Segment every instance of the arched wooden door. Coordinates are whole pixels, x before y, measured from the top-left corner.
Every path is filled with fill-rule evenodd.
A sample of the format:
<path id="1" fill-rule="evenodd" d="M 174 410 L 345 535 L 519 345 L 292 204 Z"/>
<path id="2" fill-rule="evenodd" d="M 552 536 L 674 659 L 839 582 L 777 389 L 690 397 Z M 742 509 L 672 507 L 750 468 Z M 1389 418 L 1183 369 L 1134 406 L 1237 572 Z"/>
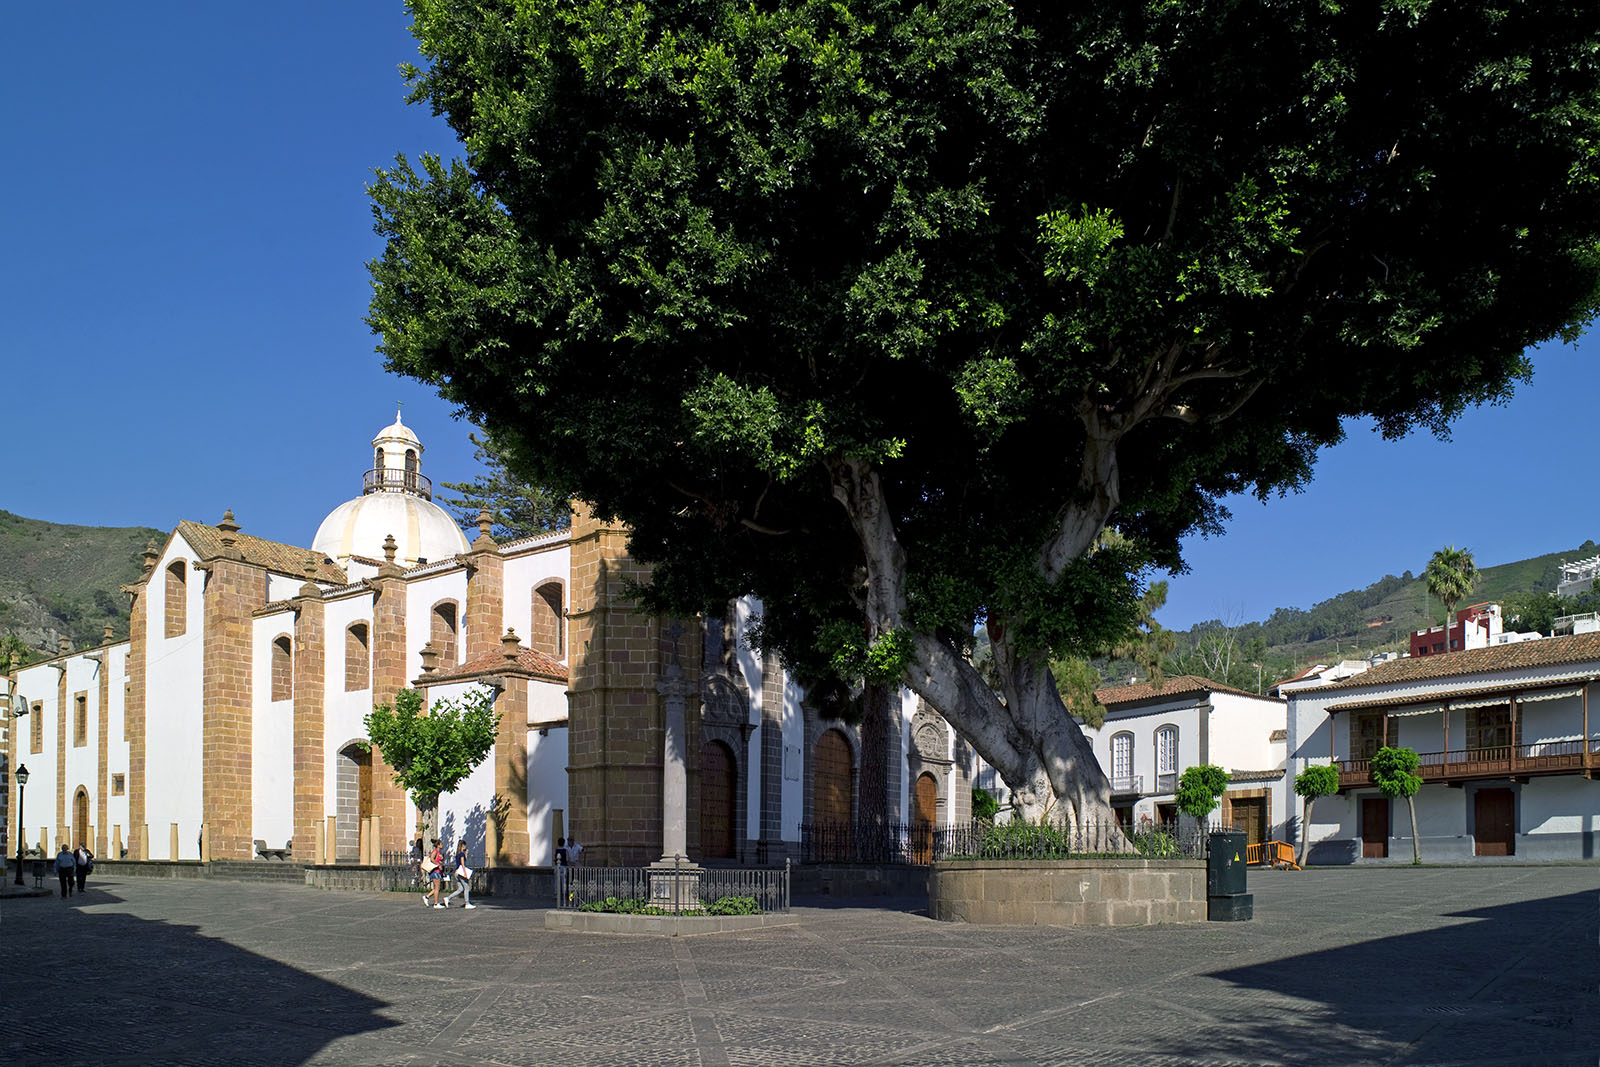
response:
<path id="1" fill-rule="evenodd" d="M 814 749 L 813 774 L 813 820 L 821 859 L 844 860 L 849 857 L 852 826 L 854 776 L 850 745 L 839 730 L 829 729 L 819 739 Z"/>
<path id="2" fill-rule="evenodd" d="M 938 783 L 932 774 L 924 773 L 918 777 L 915 785 L 911 840 L 912 863 L 925 865 L 931 863 L 933 856 L 932 837 L 937 821 L 937 807 Z"/>
<path id="3" fill-rule="evenodd" d="M 90 840 L 89 811 L 89 798 L 85 789 L 81 787 L 77 790 L 74 799 L 73 846 L 80 843 L 92 847 Z"/>
<path id="4" fill-rule="evenodd" d="M 736 777 L 733 756 L 727 746 L 717 741 L 707 741 L 702 745 L 700 767 L 700 842 L 704 858 L 731 858 L 735 857 Z"/>

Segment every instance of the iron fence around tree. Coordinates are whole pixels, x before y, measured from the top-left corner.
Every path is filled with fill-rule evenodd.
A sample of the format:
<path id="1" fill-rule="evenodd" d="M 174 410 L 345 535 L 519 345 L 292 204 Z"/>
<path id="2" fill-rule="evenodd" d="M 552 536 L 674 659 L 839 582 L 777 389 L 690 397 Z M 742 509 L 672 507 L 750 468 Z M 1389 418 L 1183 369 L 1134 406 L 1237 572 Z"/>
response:
<path id="1" fill-rule="evenodd" d="M 791 905 L 789 864 L 782 867 L 754 868 L 707 867 L 689 871 L 647 867 L 606 867 L 568 866 L 556 868 L 557 908 L 574 909 L 612 899 L 649 903 L 663 889 L 675 910 L 686 910 L 727 898 L 753 898 L 762 912 L 788 912 Z"/>
<path id="2" fill-rule="evenodd" d="M 801 862 L 926 865 L 936 861 L 959 858 L 1006 859 L 1050 859 L 1097 856 L 1120 856 L 1154 858 L 1205 858 L 1209 833 L 1229 827 L 1184 818 L 1168 823 L 1144 822 L 1130 826 L 1116 822 L 1079 824 L 1073 827 L 1040 826 L 1016 822 L 998 824 L 982 821 L 938 828 L 928 823 L 801 823 Z"/>
<path id="3" fill-rule="evenodd" d="M 411 892 L 427 892 L 429 888 L 428 880 L 408 851 L 380 852 L 379 869 L 382 889 L 386 891 Z M 487 880 L 481 868 L 474 868 L 470 890 L 472 896 L 487 895 Z M 448 857 L 443 872 L 447 890 L 455 888 L 456 877 L 451 861 L 454 857 Z"/>

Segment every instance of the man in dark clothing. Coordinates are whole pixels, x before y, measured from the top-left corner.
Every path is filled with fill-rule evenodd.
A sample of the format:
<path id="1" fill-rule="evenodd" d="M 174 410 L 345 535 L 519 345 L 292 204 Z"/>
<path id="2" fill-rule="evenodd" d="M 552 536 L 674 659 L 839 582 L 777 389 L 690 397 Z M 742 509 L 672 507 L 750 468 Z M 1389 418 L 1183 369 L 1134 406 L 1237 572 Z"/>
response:
<path id="1" fill-rule="evenodd" d="M 56 858 L 55 865 L 60 885 L 61 895 L 64 899 L 72 894 L 76 862 L 72 852 L 64 841 Z"/>
<path id="2" fill-rule="evenodd" d="M 86 878 L 92 871 L 92 863 L 94 856 L 85 843 L 80 842 L 74 854 L 77 892 L 81 894 L 85 891 Z"/>

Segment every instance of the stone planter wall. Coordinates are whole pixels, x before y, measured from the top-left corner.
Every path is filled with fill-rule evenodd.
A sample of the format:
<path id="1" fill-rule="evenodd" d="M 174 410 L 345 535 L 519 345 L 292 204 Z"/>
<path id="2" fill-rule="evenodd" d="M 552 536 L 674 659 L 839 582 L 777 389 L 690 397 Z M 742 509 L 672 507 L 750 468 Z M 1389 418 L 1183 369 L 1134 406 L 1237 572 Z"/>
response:
<path id="1" fill-rule="evenodd" d="M 916 866 L 872 864 L 818 863 L 796 865 L 791 870 L 791 892 L 794 897 L 815 896 L 829 896 L 841 898 L 894 897 L 921 898 L 927 894 L 928 868 Z"/>
<path id="2" fill-rule="evenodd" d="M 934 864 L 928 877 L 929 915 L 937 920 L 980 924 L 1056 926 L 1126 926 L 1205 921 L 1207 912 L 1205 860 L 1088 859 L 1063 861 L 945 861 Z"/>

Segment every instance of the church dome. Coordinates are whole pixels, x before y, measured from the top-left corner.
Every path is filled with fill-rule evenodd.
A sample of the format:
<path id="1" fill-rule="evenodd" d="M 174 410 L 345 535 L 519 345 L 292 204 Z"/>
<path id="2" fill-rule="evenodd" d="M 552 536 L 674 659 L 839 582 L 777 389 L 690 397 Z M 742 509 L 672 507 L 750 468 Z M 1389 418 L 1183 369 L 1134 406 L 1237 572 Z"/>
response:
<path id="1" fill-rule="evenodd" d="M 402 566 L 447 559 L 469 550 L 469 543 L 452 516 L 431 501 L 431 483 L 420 471 L 421 443 L 412 430 L 403 425 L 397 412 L 396 421 L 373 438 L 374 466 L 363 475 L 363 495 L 340 505 L 321 522 L 311 547 L 347 567 L 352 555 L 382 561 L 384 540 L 392 535 L 397 543 L 396 562 Z"/>

